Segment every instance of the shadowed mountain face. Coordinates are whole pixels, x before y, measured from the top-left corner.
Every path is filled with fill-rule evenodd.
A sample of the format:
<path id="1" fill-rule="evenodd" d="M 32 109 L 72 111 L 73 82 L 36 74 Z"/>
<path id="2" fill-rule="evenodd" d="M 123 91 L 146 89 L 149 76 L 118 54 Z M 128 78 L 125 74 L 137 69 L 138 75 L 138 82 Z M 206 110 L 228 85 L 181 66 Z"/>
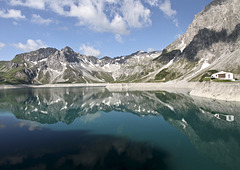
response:
<path id="1" fill-rule="evenodd" d="M 75 124 L 74 122 L 80 118 L 88 118 L 94 120 L 100 116 L 98 111 L 112 114 L 113 111 L 131 113 L 140 117 L 146 116 L 159 117 L 163 117 L 165 121 L 172 125 L 188 137 L 191 142 L 197 149 L 200 153 L 211 159 L 221 166 L 234 169 L 240 166 L 238 163 L 240 158 L 240 146 L 238 141 L 240 141 L 240 118 L 239 114 L 240 103 L 222 102 L 197 98 L 192 98 L 186 95 L 163 92 L 115 92 L 111 93 L 103 88 L 43 88 L 41 89 L 26 89 L 4 90 L 0 90 L 0 106 L 1 110 L 6 110 L 12 112 L 17 119 L 28 120 L 35 122 L 39 122 L 42 124 L 57 124 L 60 122 L 70 125 Z M 235 120 L 231 121 L 226 118 L 227 115 L 233 116 Z M 0 126 L 5 127 L 4 122 L 0 122 Z M 62 158 L 64 163 L 69 158 Z M 117 151 L 110 149 L 112 154 Z M 217 118 L 216 114 L 223 115 Z M 81 155 L 74 155 L 80 158 Z M 116 139 L 108 139 L 111 141 Z"/>
<path id="2" fill-rule="evenodd" d="M 239 64 L 239 59 L 238 55 L 240 46 L 239 28 L 240 20 L 239 12 L 240 8 L 239 0 L 214 0 L 201 12 L 196 15 L 186 32 L 175 41 L 164 49 L 163 52 L 159 51 L 151 52 L 138 51 L 129 55 L 112 58 L 106 57 L 99 59 L 93 56 L 87 56 L 74 52 L 70 47 L 66 47 L 60 50 L 53 48 L 49 48 L 41 49 L 27 53 L 17 55 L 14 59 L 8 62 L 0 62 L 0 84 L 37 84 L 60 83 L 79 83 L 124 82 L 148 82 L 178 80 L 200 81 L 202 76 L 211 71 L 228 71 L 234 73 L 234 77 L 240 79 Z"/>
<path id="3" fill-rule="evenodd" d="M 199 51 L 203 50 L 210 49 L 213 44 L 218 43 L 236 43 L 237 39 L 238 41 L 240 37 L 240 25 L 238 24 L 231 34 L 227 35 L 227 30 L 223 30 L 219 32 L 213 31 L 215 30 L 210 30 L 206 28 L 199 30 L 198 34 L 194 36 L 193 40 L 191 42 L 184 50 L 182 56 L 190 60 L 196 60 L 195 56 L 196 57 Z"/>
<path id="4" fill-rule="evenodd" d="M 1 147 L 0 160 L 0 168 L 3 169 L 55 169 L 81 169 L 85 170 L 94 169 L 151 169 L 157 170 L 160 169 L 167 170 L 171 166 L 168 161 L 170 157 L 169 153 L 158 148 L 149 146 L 142 142 L 132 142 L 120 137 L 114 137 L 106 135 L 94 135 L 90 134 L 86 131 L 77 130 L 72 132 L 65 131 L 61 132 L 54 132 L 46 129 L 36 130 L 33 133 L 25 128 L 12 128 L 9 132 L 10 137 L 6 136 L 5 141 L 10 141 L 5 149 L 2 146 L 7 144 L 2 140 L 0 141 Z M 19 135 L 23 135 L 29 139 L 27 141 Z M 18 140 L 18 142 L 14 144 L 10 140 Z M 15 148 L 19 148 L 16 152 Z M 1 136 L 4 135 L 0 132 Z"/>

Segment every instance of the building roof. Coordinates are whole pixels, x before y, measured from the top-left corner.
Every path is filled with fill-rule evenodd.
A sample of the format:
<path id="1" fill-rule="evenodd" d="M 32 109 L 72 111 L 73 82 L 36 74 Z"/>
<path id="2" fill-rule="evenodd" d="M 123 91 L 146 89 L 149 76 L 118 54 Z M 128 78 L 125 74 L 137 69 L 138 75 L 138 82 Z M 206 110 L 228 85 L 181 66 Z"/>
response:
<path id="1" fill-rule="evenodd" d="M 225 74 L 230 73 L 231 74 L 233 73 L 222 71 L 218 72 L 214 74 Z"/>

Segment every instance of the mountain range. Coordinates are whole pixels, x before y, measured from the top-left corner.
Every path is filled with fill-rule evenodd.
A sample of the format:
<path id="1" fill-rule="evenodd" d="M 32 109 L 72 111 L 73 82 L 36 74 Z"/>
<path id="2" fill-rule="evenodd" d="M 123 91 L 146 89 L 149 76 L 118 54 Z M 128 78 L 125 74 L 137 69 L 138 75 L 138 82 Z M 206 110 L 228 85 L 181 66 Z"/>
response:
<path id="1" fill-rule="evenodd" d="M 53 48 L 42 48 L 38 50 L 26 53 L 16 55 L 12 61 L 0 61 L 0 84 L 43 84 L 66 83 L 94 83 L 117 82 L 164 82 L 173 80 L 182 81 L 203 81 L 203 77 L 210 76 L 213 72 L 226 71 L 234 73 L 234 78 L 240 79 L 240 16 L 239 12 L 240 8 L 240 3 L 236 0 L 215 0 L 205 7 L 203 11 L 196 15 L 193 21 L 189 26 L 186 32 L 171 44 L 161 51 L 148 52 L 140 51 L 129 55 L 112 58 L 107 56 L 100 59 L 93 56 L 86 56 L 73 51 L 70 47 L 66 47 L 60 50 Z"/>

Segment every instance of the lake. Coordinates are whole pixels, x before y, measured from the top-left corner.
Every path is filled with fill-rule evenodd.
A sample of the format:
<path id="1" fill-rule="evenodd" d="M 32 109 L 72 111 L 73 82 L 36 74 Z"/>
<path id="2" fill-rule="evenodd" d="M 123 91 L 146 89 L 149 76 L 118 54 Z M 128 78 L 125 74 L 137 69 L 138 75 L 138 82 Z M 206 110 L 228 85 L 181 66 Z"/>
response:
<path id="1" fill-rule="evenodd" d="M 179 93 L 170 93 L 165 91 L 151 92 L 110 92 L 104 88 L 41 88 L 35 89 L 16 89 L 0 90 L 0 169 L 52 169 L 135 169 L 192 170 L 239 169 L 240 165 L 240 103 L 220 101 L 200 98 L 193 98 L 188 95 Z"/>

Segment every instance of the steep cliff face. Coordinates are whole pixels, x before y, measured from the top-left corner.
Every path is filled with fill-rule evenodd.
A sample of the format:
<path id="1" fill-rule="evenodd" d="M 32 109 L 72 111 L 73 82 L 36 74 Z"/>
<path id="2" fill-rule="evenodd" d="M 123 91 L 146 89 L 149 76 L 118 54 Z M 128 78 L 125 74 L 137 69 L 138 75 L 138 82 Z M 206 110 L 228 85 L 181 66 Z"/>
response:
<path id="1" fill-rule="evenodd" d="M 189 27 L 186 33 L 180 37 L 174 42 L 165 49 L 169 54 L 174 50 L 179 50 L 182 52 L 175 59 L 172 69 L 175 70 L 176 66 L 179 66 L 179 63 L 182 63 L 182 69 L 180 70 L 184 76 L 180 79 L 194 80 L 198 80 L 206 71 L 211 69 L 224 70 L 233 72 L 236 76 L 236 78 L 239 78 L 240 71 L 239 73 L 240 64 L 235 62 L 239 57 L 231 54 L 239 50 L 240 46 L 240 4 L 238 0 L 215 0 L 205 7 L 203 11 L 196 15 L 192 23 Z M 221 62 L 221 66 L 219 62 L 227 58 L 236 64 L 232 64 L 230 69 L 226 63 Z M 230 54 L 232 58 L 229 58 Z"/>
<path id="2" fill-rule="evenodd" d="M 214 1 L 209 4 L 209 5 L 205 7 L 203 11 L 196 15 L 192 23 L 192 24 L 189 25 L 188 29 L 184 35 L 183 35 L 168 47 L 167 46 L 167 50 L 170 50 L 172 48 L 184 49 L 186 47 L 191 43 L 196 35 L 202 30 L 210 30 L 214 32 L 218 33 L 224 30 L 225 30 L 226 34 L 231 35 L 229 34 L 233 33 L 236 28 L 236 27 L 240 22 L 240 15 L 239 13 L 240 5 L 238 0 L 214 0 Z"/>

